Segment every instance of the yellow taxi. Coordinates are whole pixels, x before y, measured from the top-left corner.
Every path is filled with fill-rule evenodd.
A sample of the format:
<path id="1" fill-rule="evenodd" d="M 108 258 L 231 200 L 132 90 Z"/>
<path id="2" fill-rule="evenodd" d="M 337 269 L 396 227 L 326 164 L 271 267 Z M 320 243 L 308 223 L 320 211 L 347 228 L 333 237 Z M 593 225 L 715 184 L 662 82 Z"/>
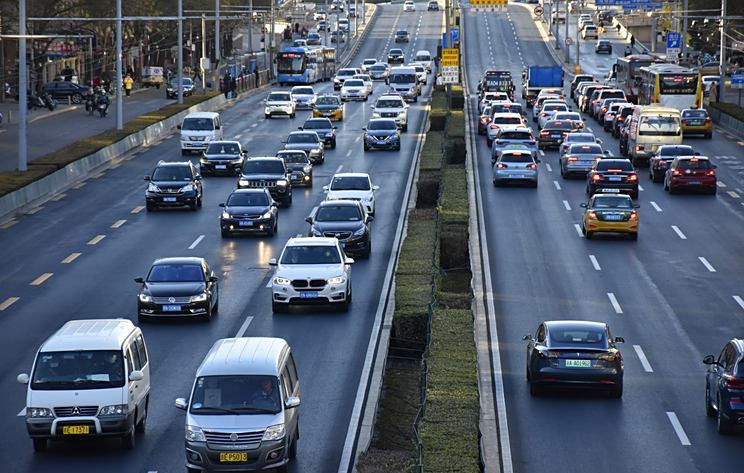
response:
<path id="1" fill-rule="evenodd" d="M 684 136 L 695 134 L 699 134 L 704 135 L 706 139 L 711 139 L 713 134 L 713 122 L 706 109 L 684 109 L 681 113 L 681 128 Z"/>
<path id="2" fill-rule="evenodd" d="M 581 207 L 585 209 L 582 219 L 582 231 L 587 239 L 593 238 L 596 233 L 618 233 L 628 235 L 632 240 L 637 240 L 639 225 L 639 218 L 636 210 L 640 205 L 634 204 L 630 196 L 617 194 L 618 195 L 596 194 L 586 203 L 582 203 Z"/>
<path id="3" fill-rule="evenodd" d="M 345 106 L 338 95 L 329 94 L 327 95 L 322 95 L 318 97 L 314 105 L 312 115 L 314 118 L 323 117 L 328 118 L 332 120 L 343 121 Z"/>

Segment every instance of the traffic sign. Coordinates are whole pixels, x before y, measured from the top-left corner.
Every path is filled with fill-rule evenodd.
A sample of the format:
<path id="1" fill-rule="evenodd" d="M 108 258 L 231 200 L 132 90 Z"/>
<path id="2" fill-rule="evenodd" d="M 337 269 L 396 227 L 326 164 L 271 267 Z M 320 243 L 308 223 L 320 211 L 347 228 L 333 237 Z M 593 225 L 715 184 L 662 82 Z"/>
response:
<path id="1" fill-rule="evenodd" d="M 571 37 L 567 37 L 565 40 L 565 44 L 569 46 L 572 44 L 572 39 Z"/>
<path id="2" fill-rule="evenodd" d="M 452 42 L 459 41 L 459 28 L 455 27 L 453 27 L 452 29 L 451 27 L 450 34 L 451 40 Z"/>
<path id="3" fill-rule="evenodd" d="M 503 5 L 507 5 L 507 0 L 470 0 L 470 4 L 476 6 L 490 6 Z"/>
<path id="4" fill-rule="evenodd" d="M 441 66 L 442 64 L 442 79 L 444 84 L 455 84 L 459 83 L 459 50 L 456 48 L 446 48 L 442 50 Z"/>
<path id="5" fill-rule="evenodd" d="M 732 74 L 731 77 L 731 87 L 733 88 L 740 89 L 744 88 L 744 74 Z"/>
<path id="6" fill-rule="evenodd" d="M 542 16 L 543 12 L 544 12 L 543 7 L 538 5 L 534 7 L 533 12 L 536 17 L 538 17 Z"/>
<path id="7" fill-rule="evenodd" d="M 667 49 L 673 48 L 677 49 L 681 48 L 681 34 L 676 32 L 668 32 L 667 35 L 666 45 Z"/>

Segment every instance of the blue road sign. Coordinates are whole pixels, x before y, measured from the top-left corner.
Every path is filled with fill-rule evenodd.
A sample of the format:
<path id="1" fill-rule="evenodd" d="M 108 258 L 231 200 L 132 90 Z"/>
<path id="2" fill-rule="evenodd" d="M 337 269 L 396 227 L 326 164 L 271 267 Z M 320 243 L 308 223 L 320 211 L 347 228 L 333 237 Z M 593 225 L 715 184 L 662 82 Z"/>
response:
<path id="1" fill-rule="evenodd" d="M 681 49 L 681 34 L 677 32 L 668 32 L 667 35 L 666 49 Z"/>
<path id="2" fill-rule="evenodd" d="M 455 27 L 452 27 L 450 31 L 451 40 L 452 42 L 457 41 L 459 41 L 459 28 Z"/>
<path id="3" fill-rule="evenodd" d="M 731 77 L 731 83 L 732 87 L 737 88 L 744 88 L 744 74 L 732 74 Z"/>

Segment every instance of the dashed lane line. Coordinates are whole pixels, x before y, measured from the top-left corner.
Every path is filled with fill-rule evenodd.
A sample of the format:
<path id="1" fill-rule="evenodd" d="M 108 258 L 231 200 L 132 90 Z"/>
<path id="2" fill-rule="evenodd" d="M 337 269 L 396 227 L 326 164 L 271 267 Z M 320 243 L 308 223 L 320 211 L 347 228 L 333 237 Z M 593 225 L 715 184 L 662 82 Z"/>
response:
<path id="1" fill-rule="evenodd" d="M 140 213 L 146 207 L 142 206 L 138 206 L 134 208 L 133 208 L 130 213 L 135 214 Z"/>
<path id="2" fill-rule="evenodd" d="M 205 237 L 205 235 L 199 235 L 194 241 L 188 248 L 189 250 L 193 250 Z"/>
<path id="3" fill-rule="evenodd" d="M 742 309 L 744 309 L 744 299 L 741 298 L 743 297 L 736 295 L 733 296 L 733 298 Z"/>
<path id="4" fill-rule="evenodd" d="M 42 206 L 37 206 L 25 212 L 25 215 L 34 215 L 40 211 L 45 207 Z"/>
<path id="5" fill-rule="evenodd" d="M 702 257 L 698 257 L 699 261 L 705 266 L 708 271 L 712 273 L 716 272 L 716 270 L 707 260 L 707 259 L 701 256 Z"/>
<path id="6" fill-rule="evenodd" d="M 114 229 L 118 229 L 119 228 L 127 222 L 127 220 L 125 219 L 119 219 L 121 220 L 117 220 L 114 224 L 112 224 L 110 228 Z"/>
<path id="7" fill-rule="evenodd" d="M 666 414 L 680 442 L 684 446 L 690 446 L 691 443 L 679 421 L 676 414 L 671 411 L 667 411 Z"/>
<path id="8" fill-rule="evenodd" d="M 658 212 L 662 212 L 663 211 L 659 205 L 654 201 L 650 201 L 651 206 Z"/>
<path id="9" fill-rule="evenodd" d="M 563 203 L 564 207 L 567 211 L 571 211 L 572 210 L 570 205 L 568 201 L 567 200 L 563 200 Z"/>
<path id="10" fill-rule="evenodd" d="M 719 180 L 716 183 L 719 188 L 725 188 L 728 186 L 725 183 Z"/>
<path id="11" fill-rule="evenodd" d="M 632 345 L 638 357 L 645 372 L 650 373 L 654 372 L 644 352 L 640 345 Z"/>
<path id="12" fill-rule="evenodd" d="M 59 201 L 65 198 L 67 194 L 61 193 L 59 194 L 58 194 L 51 199 L 49 200 L 55 201 Z"/>
<path id="13" fill-rule="evenodd" d="M 34 286 L 38 286 L 42 284 L 51 277 L 52 277 L 53 273 L 44 273 L 38 277 L 31 282 L 30 285 Z"/>
<path id="14" fill-rule="evenodd" d="M 81 253 L 77 252 L 73 252 L 75 253 L 72 253 L 61 261 L 61 264 L 70 264 L 80 256 L 81 256 Z"/>
<path id="15" fill-rule="evenodd" d="M 684 240 L 688 239 L 687 238 L 683 232 L 675 225 L 671 225 L 671 227 L 680 239 Z"/>
<path id="16" fill-rule="evenodd" d="M 574 222 L 574 227 L 579 237 L 583 237 L 583 233 L 581 228 L 579 224 L 575 223 Z"/>
<path id="17" fill-rule="evenodd" d="M 0 229 L 7 229 L 13 226 L 18 223 L 18 221 L 14 219 L 12 219 L 0 225 Z"/>
<path id="18" fill-rule="evenodd" d="M 553 183 L 555 187 L 557 190 L 561 190 L 561 188 L 560 183 L 556 180 L 554 180 Z"/>
<path id="19" fill-rule="evenodd" d="M 0 304 L 0 311 L 3 311 L 7 309 L 21 298 L 17 297 L 8 297 L 6 300 L 1 303 Z"/>
<path id="20" fill-rule="evenodd" d="M 253 319 L 253 316 L 247 316 L 245 320 L 238 331 L 235 338 L 239 338 L 243 337 L 247 330 Z"/>
<path id="21" fill-rule="evenodd" d="M 88 242 L 86 244 L 91 246 L 96 245 L 107 236 L 105 235 L 97 235 Z"/>
<path id="22" fill-rule="evenodd" d="M 609 292 L 607 295 L 613 307 L 613 308 L 617 314 L 623 314 L 623 311 L 614 293 Z"/>
<path id="23" fill-rule="evenodd" d="M 727 194 L 733 198 L 735 199 L 739 199 L 740 197 L 740 196 L 737 192 L 733 191 L 727 191 Z"/>
<path id="24" fill-rule="evenodd" d="M 552 168 L 550 164 L 548 163 L 545 164 L 547 170 L 549 171 L 547 172 L 552 172 Z"/>
<path id="25" fill-rule="evenodd" d="M 598 262 L 597 257 L 596 259 L 595 255 L 590 254 L 589 256 L 590 262 L 591 260 L 592 265 L 596 271 L 601 271 L 601 267 Z"/>

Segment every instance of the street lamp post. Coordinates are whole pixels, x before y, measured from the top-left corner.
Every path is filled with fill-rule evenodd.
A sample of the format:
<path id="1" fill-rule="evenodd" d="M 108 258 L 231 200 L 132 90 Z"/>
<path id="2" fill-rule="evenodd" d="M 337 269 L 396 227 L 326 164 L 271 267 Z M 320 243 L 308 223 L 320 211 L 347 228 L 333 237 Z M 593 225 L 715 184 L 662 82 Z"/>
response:
<path id="1" fill-rule="evenodd" d="M 123 78 L 122 71 L 122 0 L 116 0 L 116 10 L 117 14 L 116 21 L 116 41 L 115 76 L 116 103 L 117 107 L 116 116 L 116 124 L 117 130 L 123 130 L 123 108 L 122 85 Z"/>
<path id="2" fill-rule="evenodd" d="M 183 104 L 183 18 L 182 20 L 183 12 L 183 6 L 182 4 L 183 0 L 178 0 L 178 42 L 177 65 L 178 104 Z"/>
<path id="3" fill-rule="evenodd" d="M 19 0 L 19 80 L 18 84 L 19 96 L 19 132 L 18 143 L 18 171 L 27 171 L 27 85 L 26 40 L 26 7 L 25 0 Z"/>

